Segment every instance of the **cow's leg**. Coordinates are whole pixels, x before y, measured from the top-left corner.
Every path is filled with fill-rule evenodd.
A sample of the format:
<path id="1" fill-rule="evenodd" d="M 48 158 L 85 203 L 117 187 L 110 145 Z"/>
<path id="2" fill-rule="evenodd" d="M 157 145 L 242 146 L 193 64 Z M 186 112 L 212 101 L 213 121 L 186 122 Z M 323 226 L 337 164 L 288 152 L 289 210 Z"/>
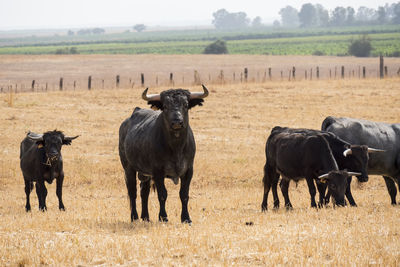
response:
<path id="1" fill-rule="evenodd" d="M 129 200 L 130 198 L 131 217 L 131 221 L 139 219 L 138 218 L 136 207 L 137 190 L 136 185 L 136 171 L 127 167 L 125 170 L 125 179 L 128 192 Z"/>
<path id="2" fill-rule="evenodd" d="M 387 187 L 388 192 L 391 198 L 391 203 L 392 205 L 396 205 L 396 201 L 397 189 L 394 181 L 391 177 L 385 176 L 383 176 L 385 183 Z"/>
<path id="3" fill-rule="evenodd" d="M 30 198 L 30 194 L 33 188 L 33 182 L 29 181 L 25 179 L 24 182 L 25 180 L 25 185 L 26 201 L 26 212 L 27 212 L 31 211 Z"/>
<path id="4" fill-rule="evenodd" d="M 267 210 L 268 202 L 268 196 L 271 186 L 272 177 L 270 173 L 270 171 L 271 167 L 268 167 L 266 163 L 264 166 L 264 178 L 263 176 L 264 191 L 262 205 L 261 204 L 262 211 L 266 211 Z"/>
<path id="5" fill-rule="evenodd" d="M 347 185 L 345 194 L 347 199 L 348 200 L 350 205 L 355 207 L 358 205 L 356 204 L 351 192 L 351 186 L 352 176 L 349 176 L 347 179 Z"/>
<path id="6" fill-rule="evenodd" d="M 47 194 L 47 190 L 44 183 L 44 180 L 43 180 L 36 182 L 36 191 L 39 203 L 39 210 L 44 211 L 48 210 L 47 209 L 45 201 L 46 199 Z"/>
<path id="7" fill-rule="evenodd" d="M 65 211 L 65 208 L 62 199 L 62 189 L 64 177 L 64 175 L 62 172 L 59 177 L 56 180 L 56 194 L 58 198 L 59 202 L 59 210 Z"/>
<path id="8" fill-rule="evenodd" d="M 282 177 L 280 184 L 282 194 L 283 194 L 285 201 L 285 206 L 287 210 L 288 210 L 292 209 L 292 205 L 290 201 L 288 192 L 290 181 L 289 179 Z"/>
<path id="9" fill-rule="evenodd" d="M 164 222 L 168 222 L 167 214 L 165 209 L 165 205 L 167 197 L 167 191 L 165 187 L 164 180 L 165 178 L 162 176 L 155 176 L 154 179 L 156 185 L 159 203 L 160 205 L 159 217 L 159 221 Z"/>
<path id="10" fill-rule="evenodd" d="M 325 200 L 326 186 L 327 188 L 326 184 L 319 181 L 316 181 L 317 187 L 319 194 L 319 200 L 318 207 L 321 208 L 325 205 L 327 204 Z"/>
<path id="11" fill-rule="evenodd" d="M 316 190 L 313 179 L 311 178 L 306 178 L 307 183 L 311 199 L 311 207 L 315 207 L 316 208 L 317 206 L 315 200 Z"/>
<path id="12" fill-rule="evenodd" d="M 189 215 L 188 210 L 189 190 L 190 185 L 193 174 L 193 167 L 190 167 L 187 171 L 185 175 L 181 178 L 181 185 L 179 194 L 181 201 L 182 205 L 181 218 L 181 222 L 184 223 L 190 223 L 192 222 Z"/>
<path id="13" fill-rule="evenodd" d="M 139 174 L 139 177 L 141 181 L 140 186 L 140 191 L 142 207 L 141 218 L 144 221 L 150 221 L 149 217 L 148 206 L 148 201 L 150 190 L 150 185 L 151 179 L 149 179 L 146 181 L 145 182 L 146 177 L 145 177 L 141 174 Z"/>

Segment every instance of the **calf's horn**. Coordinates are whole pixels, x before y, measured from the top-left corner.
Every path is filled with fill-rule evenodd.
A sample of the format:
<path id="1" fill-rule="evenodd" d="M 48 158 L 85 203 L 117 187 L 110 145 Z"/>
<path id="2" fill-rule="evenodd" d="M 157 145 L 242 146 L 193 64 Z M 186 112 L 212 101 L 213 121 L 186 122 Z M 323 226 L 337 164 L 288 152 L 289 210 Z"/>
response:
<path id="1" fill-rule="evenodd" d="M 147 88 L 143 91 L 142 95 L 142 99 L 146 100 L 147 101 L 160 101 L 161 99 L 160 94 L 153 94 L 147 95 L 148 88 Z"/>
<path id="2" fill-rule="evenodd" d="M 32 140 L 35 141 L 43 141 L 43 134 L 37 134 L 32 132 L 28 132 L 28 133 L 27 137 Z"/>
<path id="3" fill-rule="evenodd" d="M 208 89 L 202 84 L 203 92 L 192 92 L 190 96 L 190 99 L 199 99 L 199 98 L 201 99 L 207 97 L 209 93 Z"/>
<path id="4" fill-rule="evenodd" d="M 69 141 L 76 139 L 76 138 L 80 136 L 78 134 L 77 136 L 71 137 L 66 136 L 65 135 L 64 140 Z"/>
<path id="5" fill-rule="evenodd" d="M 324 174 L 317 177 L 320 179 L 323 179 L 328 177 L 329 175 L 329 173 Z"/>
<path id="6" fill-rule="evenodd" d="M 352 150 L 350 149 L 346 149 L 343 153 L 343 154 L 346 158 L 348 154 L 349 155 L 352 154 Z"/>
<path id="7" fill-rule="evenodd" d="M 368 153 L 374 153 L 381 152 L 385 152 L 385 150 L 378 149 L 372 148 L 368 148 Z"/>

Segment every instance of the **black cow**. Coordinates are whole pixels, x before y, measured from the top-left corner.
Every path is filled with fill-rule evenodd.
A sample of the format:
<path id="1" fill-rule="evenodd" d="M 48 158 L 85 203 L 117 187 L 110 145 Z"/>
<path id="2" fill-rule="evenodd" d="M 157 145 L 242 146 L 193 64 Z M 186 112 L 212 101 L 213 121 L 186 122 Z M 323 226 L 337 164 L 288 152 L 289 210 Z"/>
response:
<path id="1" fill-rule="evenodd" d="M 64 178 L 63 163 L 61 152 L 62 145 L 70 145 L 73 139 L 77 138 L 79 136 L 71 137 L 67 137 L 60 131 L 55 130 L 46 132 L 43 134 L 37 134 L 30 131 L 20 144 L 20 165 L 23 175 L 25 183 L 26 203 L 26 209 L 27 213 L 31 208 L 29 196 L 33 188 L 33 182 L 36 182 L 36 191 L 39 202 L 39 209 L 43 211 L 47 210 L 46 203 L 47 190 L 45 186 L 45 181 L 51 184 L 55 178 L 56 180 L 56 192 L 59 202 L 59 210 L 66 210 L 62 201 L 62 187 Z"/>
<path id="2" fill-rule="evenodd" d="M 368 170 L 369 174 L 378 175 L 383 175 L 391 199 L 391 203 L 395 206 L 396 202 L 397 189 L 395 183 L 396 182 L 400 187 L 400 124 L 391 124 L 379 122 L 374 122 L 365 120 L 349 118 L 339 118 L 328 116 L 323 122 L 321 128 L 326 131 L 333 132 L 341 138 L 351 143 L 367 145 L 376 148 L 375 150 L 382 153 L 371 154 L 369 159 L 368 166 Z"/>
<path id="3" fill-rule="evenodd" d="M 136 207 L 136 172 L 140 181 L 140 192 L 142 203 L 141 219 L 149 221 L 148 200 L 150 188 L 150 180 L 153 179 L 157 190 L 160 207 L 159 216 L 159 221 L 168 221 L 165 206 L 167 191 L 164 184 L 165 177 L 170 178 L 177 184 L 181 179 L 181 184 L 179 193 L 182 204 L 181 221 L 187 223 L 192 223 L 187 208 L 189 196 L 189 188 L 193 173 L 193 162 L 196 150 L 194 137 L 189 124 L 188 110 L 197 105 L 202 105 L 203 99 L 208 96 L 208 89 L 203 85 L 203 92 L 190 93 L 187 89 L 172 89 L 153 95 L 147 95 L 147 88 L 141 96 L 154 108 L 160 109 L 161 112 L 136 107 L 131 116 L 122 123 L 119 130 L 119 149 L 120 159 L 125 172 L 125 177 L 131 208 L 131 221 L 138 219 Z"/>
<path id="4" fill-rule="evenodd" d="M 299 181 L 305 177 L 311 197 L 311 206 L 316 208 L 315 196 L 316 192 L 314 180 L 321 180 L 321 182 L 327 182 L 329 189 L 338 205 L 344 205 L 344 196 L 347 185 L 347 176 L 355 174 L 344 171 L 339 171 L 338 166 L 333 155 L 329 144 L 322 134 L 318 134 L 302 132 L 294 132 L 289 128 L 283 128 L 278 126 L 273 128 L 267 141 L 265 150 L 266 156 L 266 163 L 264 167 L 264 176 L 263 180 L 264 186 L 264 193 L 262 205 L 262 211 L 267 210 L 267 202 L 269 191 L 272 185 L 272 189 L 274 200 L 274 208 L 279 208 L 279 200 L 277 192 L 277 185 L 280 174 L 282 177 L 281 188 L 285 201 L 285 205 L 288 209 L 292 207 L 288 194 L 289 180 Z"/>
<path id="5" fill-rule="evenodd" d="M 377 150 L 364 145 L 352 145 L 330 132 L 308 129 L 296 129 L 286 128 L 286 130 L 295 133 L 302 133 L 306 135 L 310 135 L 321 134 L 328 142 L 339 169 L 348 171 L 361 173 L 361 175 L 357 177 L 360 182 L 364 182 L 368 181 L 368 173 L 367 169 L 369 156 L 368 153 L 372 153 Z M 330 199 L 328 194 L 325 200 L 326 183 L 317 182 L 317 186 L 319 193 L 319 206 L 323 205 Z M 352 177 L 348 176 L 348 187 L 345 194 L 351 206 L 356 206 L 350 190 L 350 184 Z"/>

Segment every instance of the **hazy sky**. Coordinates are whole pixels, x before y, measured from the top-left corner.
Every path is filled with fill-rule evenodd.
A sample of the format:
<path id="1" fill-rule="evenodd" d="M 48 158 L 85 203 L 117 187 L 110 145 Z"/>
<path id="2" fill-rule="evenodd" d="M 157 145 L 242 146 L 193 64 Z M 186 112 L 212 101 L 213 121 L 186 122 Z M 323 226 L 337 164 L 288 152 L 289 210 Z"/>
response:
<path id="1" fill-rule="evenodd" d="M 142 23 L 149 25 L 182 26 L 186 24 L 200 24 L 204 25 L 211 24 L 212 18 L 212 13 L 224 7 L 228 12 L 244 11 L 251 18 L 259 16 L 266 22 L 270 22 L 274 19 L 279 19 L 279 10 L 287 5 L 291 5 L 299 10 L 304 3 L 319 3 L 329 10 L 333 9 L 337 6 L 351 6 L 356 9 L 360 6 L 365 6 L 376 9 L 377 7 L 386 3 L 395 3 L 400 1 L 354 0 L 346 0 L 296 1 L 282 0 L 278 1 L 268 0 L 200 0 L 193 1 L 187 0 L 115 0 L 109 1 L 99 0 L 0 0 L 0 30 L 20 29 L 85 27 L 126 26 Z"/>

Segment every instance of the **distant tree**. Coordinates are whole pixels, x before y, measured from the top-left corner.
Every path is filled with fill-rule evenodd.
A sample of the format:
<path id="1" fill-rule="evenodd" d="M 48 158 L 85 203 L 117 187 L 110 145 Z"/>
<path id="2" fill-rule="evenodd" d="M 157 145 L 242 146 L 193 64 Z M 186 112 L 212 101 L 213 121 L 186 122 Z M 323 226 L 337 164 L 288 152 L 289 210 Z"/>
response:
<path id="1" fill-rule="evenodd" d="M 347 7 L 346 10 L 346 25 L 353 25 L 355 20 L 355 12 L 354 8 L 350 7 Z"/>
<path id="2" fill-rule="evenodd" d="M 320 4 L 315 4 L 316 14 L 316 25 L 321 26 L 327 26 L 329 23 L 329 14 L 328 10 L 327 10 Z"/>
<path id="3" fill-rule="evenodd" d="M 338 6 L 332 11 L 331 18 L 331 24 L 335 26 L 342 26 L 346 24 L 346 15 L 347 13 L 345 8 L 344 7 L 340 7 Z"/>
<path id="4" fill-rule="evenodd" d="M 400 24 L 400 2 L 399 2 L 393 5 L 393 14 L 392 23 L 396 24 Z"/>
<path id="5" fill-rule="evenodd" d="M 226 42 L 222 40 L 218 40 L 208 45 L 205 49 L 203 53 L 206 54 L 228 54 L 228 51 L 226 46 Z"/>
<path id="6" fill-rule="evenodd" d="M 358 8 L 356 15 L 356 20 L 360 22 L 364 22 L 373 21 L 375 16 L 376 12 L 374 9 L 368 8 L 364 6 L 362 6 Z"/>
<path id="7" fill-rule="evenodd" d="M 299 26 L 299 15 L 297 9 L 293 8 L 293 7 L 288 5 L 284 8 L 280 9 L 279 13 L 281 17 L 282 26 L 287 27 L 295 27 Z"/>
<path id="8" fill-rule="evenodd" d="M 146 29 L 146 26 L 143 24 L 137 24 L 133 26 L 133 29 L 138 32 L 141 32 Z"/>
<path id="9" fill-rule="evenodd" d="M 369 56 L 372 49 L 372 47 L 370 39 L 367 35 L 363 35 L 358 38 L 359 39 L 353 40 L 352 40 L 349 46 L 348 51 L 350 55 L 353 55 L 357 57 L 367 57 Z"/>
<path id="10" fill-rule="evenodd" d="M 257 17 L 253 19 L 252 23 L 252 27 L 254 28 L 258 28 L 262 27 L 262 22 L 261 17 L 257 16 Z"/>
<path id="11" fill-rule="evenodd" d="M 92 31 L 93 34 L 101 34 L 105 33 L 105 30 L 101 28 L 93 28 Z"/>
<path id="12" fill-rule="evenodd" d="M 278 28 L 282 25 L 281 24 L 278 20 L 274 20 L 272 25 L 273 25 L 274 28 Z"/>
<path id="13" fill-rule="evenodd" d="M 378 7 L 377 16 L 377 20 L 379 24 L 383 24 L 387 23 L 387 12 L 385 8 L 386 7 L 380 6 Z"/>
<path id="14" fill-rule="evenodd" d="M 309 27 L 316 26 L 317 19 L 316 14 L 316 9 L 312 4 L 308 3 L 304 4 L 303 4 L 299 13 L 300 26 L 303 27 Z"/>
<path id="15" fill-rule="evenodd" d="M 75 33 L 71 30 L 68 30 L 67 35 L 69 36 L 73 36 L 74 34 Z"/>
<path id="16" fill-rule="evenodd" d="M 224 9 L 220 9 L 212 14 L 214 18 L 212 22 L 216 28 L 217 29 L 223 29 L 227 30 L 236 29 L 246 28 L 249 24 L 250 20 L 244 12 L 230 13 Z"/>

